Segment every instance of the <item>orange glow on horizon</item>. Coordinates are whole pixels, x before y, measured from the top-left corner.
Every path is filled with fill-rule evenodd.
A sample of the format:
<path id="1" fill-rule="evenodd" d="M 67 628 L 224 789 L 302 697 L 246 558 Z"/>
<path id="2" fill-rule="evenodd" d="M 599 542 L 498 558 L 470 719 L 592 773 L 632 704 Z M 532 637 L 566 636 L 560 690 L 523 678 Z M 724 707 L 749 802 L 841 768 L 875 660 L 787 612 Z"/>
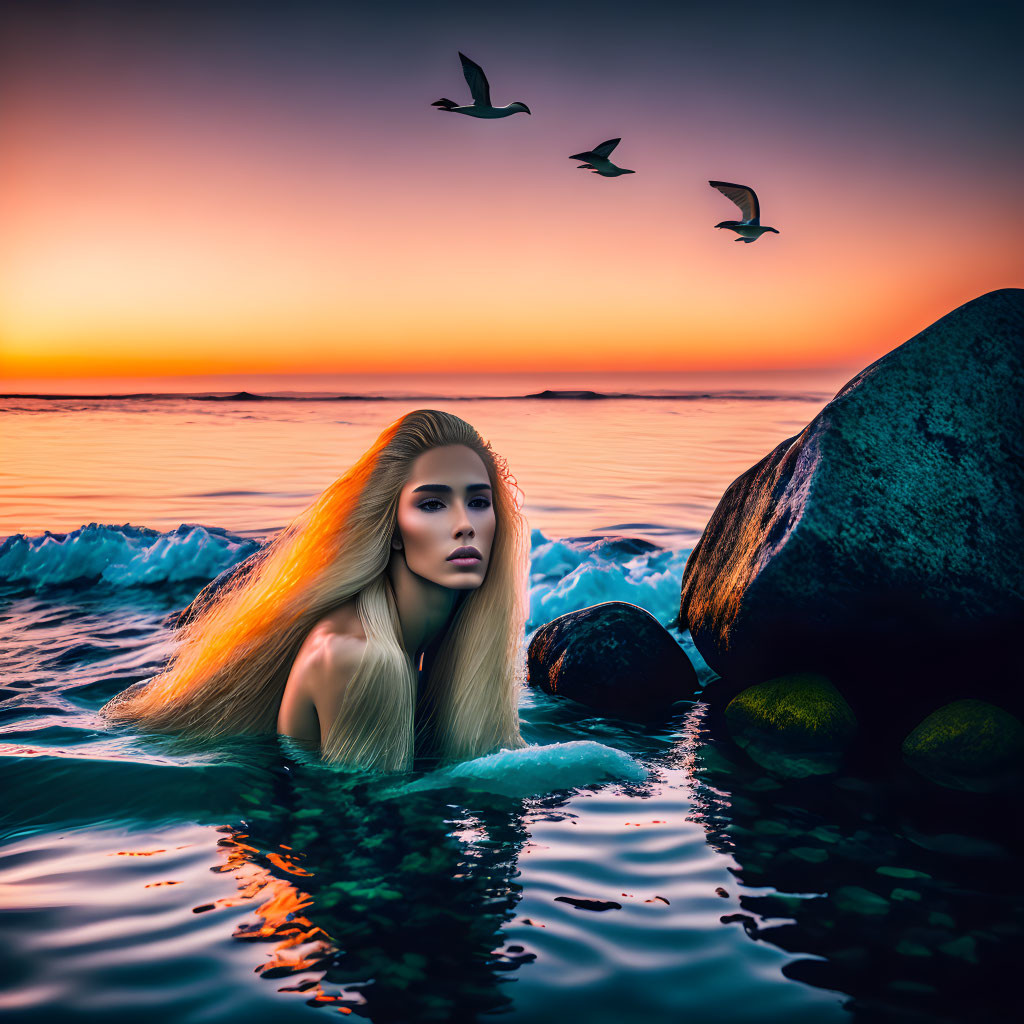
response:
<path id="1" fill-rule="evenodd" d="M 467 133 L 458 124 L 425 122 L 423 164 L 410 174 L 403 139 L 391 133 L 362 139 L 359 150 L 324 144 L 281 121 L 228 125 L 224 111 L 197 117 L 194 124 L 160 120 L 161 106 L 102 96 L 84 100 L 43 88 L 17 98 L 0 132 L 0 373 L 8 377 L 158 376 L 183 374 L 683 370 L 817 367 L 870 362 L 958 305 L 984 292 L 1021 283 L 1016 235 L 984 227 L 997 222 L 1004 189 L 974 190 L 936 174 L 916 185 L 915 202 L 943 210 L 943 218 L 906 223 L 906 197 L 882 174 L 855 182 L 840 233 L 828 221 L 841 175 L 850 175 L 841 153 L 821 154 L 804 139 L 781 138 L 765 161 L 757 187 L 781 232 L 745 246 L 712 225 L 735 212 L 689 155 L 686 141 L 651 140 L 633 142 L 633 160 L 644 173 L 613 181 L 579 175 L 568 161 L 555 162 L 549 152 L 557 143 L 512 124 L 501 134 Z M 504 146 L 523 147 L 522 166 L 503 162 Z"/>

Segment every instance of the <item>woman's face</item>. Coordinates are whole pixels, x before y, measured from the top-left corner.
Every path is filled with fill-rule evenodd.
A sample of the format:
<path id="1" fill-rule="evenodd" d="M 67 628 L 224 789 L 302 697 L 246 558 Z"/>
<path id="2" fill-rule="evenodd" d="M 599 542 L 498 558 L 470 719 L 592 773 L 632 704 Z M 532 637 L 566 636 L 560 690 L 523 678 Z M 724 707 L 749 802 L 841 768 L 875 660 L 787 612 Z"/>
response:
<path id="1" fill-rule="evenodd" d="M 418 576 L 451 589 L 468 590 L 477 588 L 483 583 L 489 562 L 496 525 L 490 481 L 483 461 L 475 451 L 462 445 L 452 445 L 429 450 L 417 457 L 399 497 L 396 538 L 401 540 L 408 568 Z"/>

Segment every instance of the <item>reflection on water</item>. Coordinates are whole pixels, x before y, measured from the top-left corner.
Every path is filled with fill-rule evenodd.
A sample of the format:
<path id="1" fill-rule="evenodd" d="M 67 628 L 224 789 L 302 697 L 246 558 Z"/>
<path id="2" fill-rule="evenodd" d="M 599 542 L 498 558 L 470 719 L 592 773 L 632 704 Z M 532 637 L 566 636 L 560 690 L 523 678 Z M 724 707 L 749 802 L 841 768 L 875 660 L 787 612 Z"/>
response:
<path id="1" fill-rule="evenodd" d="M 996 804 L 928 805 L 921 784 L 907 777 L 888 787 L 855 776 L 782 782 L 765 775 L 713 729 L 703 704 L 647 735 L 540 697 L 524 708 L 527 732 L 554 742 L 572 729 L 627 748 L 653 767 L 653 778 L 640 786 L 592 786 L 522 800 L 457 789 L 403 792 L 387 782 L 286 760 L 273 740 L 240 743 L 212 761 L 156 741 L 148 763 L 116 759 L 5 758 L 16 818 L 47 792 L 61 798 L 30 827 L 10 825 L 0 857 L 4 1021 L 32 1021 L 55 1011 L 68 1020 L 125 1020 L 143 1010 L 155 1021 L 263 1019 L 286 1021 L 317 1006 L 381 1022 L 476 1020 L 497 1012 L 510 1021 L 556 1020 L 576 1009 L 590 1021 L 675 1020 L 714 1008 L 721 1021 L 830 1021 L 850 1012 L 863 1021 L 1000 1019 L 1013 998 L 1024 907 L 1015 885 L 1015 843 L 998 833 L 1008 815 Z M 117 796 L 130 825 L 115 824 Z"/>
<path id="2" fill-rule="evenodd" d="M 447 397 L 401 401 L 305 402 L 87 401 L 75 403 L 0 398 L 6 473 L 0 480 L 0 535 L 72 530 L 90 522 L 143 525 L 164 531 L 189 522 L 263 536 L 288 522 L 359 457 L 387 424 L 409 410 L 426 404 L 468 419 L 507 461 L 525 496 L 525 511 L 531 525 L 553 538 L 613 532 L 662 537 L 673 547 L 694 543 L 727 485 L 742 471 L 802 427 L 851 375 L 842 371 L 814 375 L 668 375 L 633 381 L 618 375 L 566 384 L 612 392 L 678 389 L 690 396 L 657 400 L 631 398 L 600 401 L 494 400 L 482 396 L 537 393 L 552 383 L 500 378 L 442 378 L 440 390 L 415 379 L 391 379 L 387 390 L 410 395 L 438 394 Z M 291 390 L 289 381 L 263 382 L 260 391 Z M 111 392 L 126 391 L 125 382 L 107 382 Z"/>
<path id="3" fill-rule="evenodd" d="M 572 786 L 547 778 L 521 799 L 451 788 L 411 793 L 286 758 L 275 740 L 220 743 L 215 750 L 109 728 L 96 711 L 115 692 L 158 671 L 174 647 L 167 621 L 205 583 L 168 572 L 142 585 L 79 579 L 0 586 L 0 888 L 0 1008 L 5 1024 L 161 1022 L 309 1021 L 314 1008 L 381 1021 L 501 1019 L 514 1024 L 582 1017 L 590 1024 L 704 1019 L 724 1024 L 926 1021 L 1002 1020 L 1017 1000 L 1013 959 L 1024 925 L 1015 872 L 1021 851 L 1013 810 L 995 798 L 944 792 L 913 777 L 774 780 L 734 748 L 698 704 L 654 729 L 592 716 L 578 705 L 531 691 L 521 697 L 524 737 L 534 745 L 588 739 L 626 751 L 651 770 L 648 783 Z M 822 402 L 809 396 L 768 401 L 490 402 L 480 397 L 452 404 L 506 454 L 526 494 L 528 516 L 552 540 L 535 553 L 537 607 L 562 586 L 556 613 L 609 597 L 652 595 L 674 616 L 684 556 L 730 479 L 807 422 Z M 1 531 L 69 528 L 91 519 L 171 527 L 185 519 L 259 534 L 285 521 L 348 464 L 397 409 L 370 402 L 343 410 L 321 403 L 216 404 L 202 413 L 171 402 L 134 410 L 88 404 L 7 415 Z M 644 556 L 609 541 L 599 560 L 557 539 L 613 530 L 673 548 Z"/>
<path id="4" fill-rule="evenodd" d="M 243 898 L 258 902 L 253 919 L 235 928 L 234 939 L 271 945 L 269 953 L 254 966 L 264 980 L 288 980 L 278 991 L 302 993 L 310 1005 L 346 1009 L 379 1022 L 472 1019 L 477 1013 L 500 1009 L 510 1001 L 499 985 L 507 972 L 534 957 L 520 946 L 504 944 L 500 927 L 513 916 L 521 891 L 515 881 L 518 851 L 526 839 L 520 802 L 497 798 L 490 805 L 477 799 L 473 807 L 446 803 L 435 793 L 380 800 L 381 785 L 355 777 L 293 765 L 285 768 L 271 781 L 243 793 L 245 829 L 225 825 L 219 845 L 225 861 L 217 870 L 235 875 Z M 213 907 L 194 907 L 197 914 Z"/>
<path id="5" fill-rule="evenodd" d="M 1024 931 L 1024 903 L 1016 883 L 1021 837 L 1007 832 L 1008 810 L 997 798 L 983 799 L 928 787 L 909 775 L 870 780 L 851 776 L 780 781 L 750 763 L 720 732 L 719 724 L 702 705 L 694 713 L 677 757 L 687 759 L 694 774 L 694 819 L 704 825 L 710 846 L 736 860 L 732 872 L 743 887 L 756 890 L 739 895 L 740 910 L 721 916 L 722 923 L 740 927 L 750 939 L 813 957 L 796 959 L 783 969 L 786 977 L 853 996 L 849 1008 L 859 1020 L 997 1020 L 1017 994 L 1016 957 Z"/>

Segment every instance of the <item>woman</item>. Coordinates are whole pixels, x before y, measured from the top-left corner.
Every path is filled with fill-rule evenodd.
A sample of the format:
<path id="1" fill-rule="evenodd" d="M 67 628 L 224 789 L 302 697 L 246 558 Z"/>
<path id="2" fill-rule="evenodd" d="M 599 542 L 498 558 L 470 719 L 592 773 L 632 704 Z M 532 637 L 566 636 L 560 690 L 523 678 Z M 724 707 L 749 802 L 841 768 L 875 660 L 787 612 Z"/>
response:
<path id="1" fill-rule="evenodd" d="M 145 686 L 116 696 L 102 711 L 112 719 L 163 732 L 184 732 L 211 738 L 240 733 L 282 733 L 318 747 L 326 760 L 360 768 L 402 770 L 410 768 L 418 738 L 421 751 L 451 762 L 524 745 L 519 733 L 517 706 L 526 558 L 523 524 L 506 465 L 468 423 L 449 413 L 419 409 L 399 419 L 383 432 L 368 452 L 260 553 L 254 569 L 217 591 L 182 628 L 181 646 L 167 669 Z"/>

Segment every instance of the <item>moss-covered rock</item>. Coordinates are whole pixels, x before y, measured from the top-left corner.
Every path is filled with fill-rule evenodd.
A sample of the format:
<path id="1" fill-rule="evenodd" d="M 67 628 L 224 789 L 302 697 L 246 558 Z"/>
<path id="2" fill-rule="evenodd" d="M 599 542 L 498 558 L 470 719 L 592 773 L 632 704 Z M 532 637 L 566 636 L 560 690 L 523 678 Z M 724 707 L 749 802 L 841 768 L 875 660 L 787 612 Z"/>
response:
<path id="1" fill-rule="evenodd" d="M 847 702 L 827 678 L 813 674 L 797 674 L 767 681 L 748 688 L 736 696 L 725 709 L 726 722 L 734 739 L 756 762 L 777 773 L 791 778 L 833 772 L 840 766 L 844 752 L 856 733 L 857 721 Z"/>
<path id="2" fill-rule="evenodd" d="M 1024 726 L 1014 715 L 990 703 L 973 699 L 953 701 L 933 712 L 908 735 L 902 746 L 905 762 L 932 781 L 955 789 L 984 792 L 1008 788 L 1020 784 L 1024 767 Z"/>

